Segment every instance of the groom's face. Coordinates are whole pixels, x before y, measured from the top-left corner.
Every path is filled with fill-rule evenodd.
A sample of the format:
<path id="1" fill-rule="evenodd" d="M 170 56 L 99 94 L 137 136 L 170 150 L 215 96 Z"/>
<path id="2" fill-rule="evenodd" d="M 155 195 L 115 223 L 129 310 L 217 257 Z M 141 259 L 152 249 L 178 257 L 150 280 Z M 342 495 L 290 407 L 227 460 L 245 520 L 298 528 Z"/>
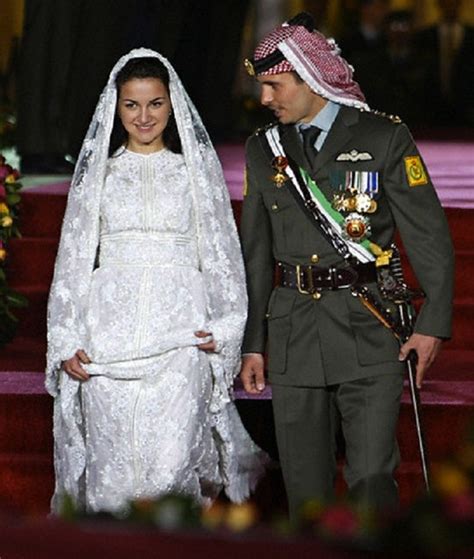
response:
<path id="1" fill-rule="evenodd" d="M 262 104 L 272 110 L 279 121 L 284 124 L 288 124 L 300 122 L 310 122 L 322 108 L 326 104 L 325 100 L 310 89 L 307 83 L 303 81 L 293 72 L 285 72 L 279 74 L 258 76 L 257 79 L 261 86 L 260 100 Z"/>

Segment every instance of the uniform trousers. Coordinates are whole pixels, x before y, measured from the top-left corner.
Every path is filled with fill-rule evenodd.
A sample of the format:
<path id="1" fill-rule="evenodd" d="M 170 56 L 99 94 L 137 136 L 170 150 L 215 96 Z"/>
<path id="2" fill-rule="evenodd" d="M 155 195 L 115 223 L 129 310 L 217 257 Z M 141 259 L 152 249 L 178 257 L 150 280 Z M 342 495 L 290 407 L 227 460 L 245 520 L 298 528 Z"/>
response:
<path id="1" fill-rule="evenodd" d="M 396 434 L 403 384 L 403 374 L 393 374 L 360 379 L 331 386 L 314 388 L 272 385 L 273 407 L 278 448 L 289 505 L 290 519 L 297 520 L 302 505 L 310 499 L 328 503 L 333 497 L 336 472 L 336 435 L 340 425 L 345 441 L 345 458 L 344 477 L 349 489 L 349 495 L 358 502 L 374 508 L 390 508 L 398 506 L 398 488 L 393 476 L 400 460 Z"/>

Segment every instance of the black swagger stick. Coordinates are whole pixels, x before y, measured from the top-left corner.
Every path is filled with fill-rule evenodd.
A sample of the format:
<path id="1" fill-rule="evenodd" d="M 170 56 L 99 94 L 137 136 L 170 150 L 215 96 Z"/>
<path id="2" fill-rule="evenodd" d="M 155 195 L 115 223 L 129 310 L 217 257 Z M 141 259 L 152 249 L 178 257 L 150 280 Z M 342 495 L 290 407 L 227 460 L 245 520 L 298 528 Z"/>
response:
<path id="1" fill-rule="evenodd" d="M 366 287 L 358 288 L 353 288 L 353 292 L 370 311 L 385 327 L 389 328 L 402 346 L 409 338 L 413 331 L 414 315 L 410 302 L 415 292 L 410 291 L 403 282 L 398 282 L 397 288 L 388 296 L 397 307 L 398 315 L 398 321 L 394 318 Z M 419 390 L 416 384 L 416 376 L 417 356 L 416 352 L 412 350 L 407 357 L 406 362 L 410 393 L 419 448 L 420 460 L 426 491 L 430 493 L 430 481 L 429 464 L 424 435 L 421 412 L 421 403 Z"/>
<path id="2" fill-rule="evenodd" d="M 409 354 L 406 360 L 410 392 L 418 441 L 419 445 L 420 459 L 425 486 L 428 493 L 430 493 L 430 478 L 427 453 L 422 425 L 421 410 L 421 404 L 419 390 L 416 384 L 416 368 L 418 359 L 416 353 L 413 349 Z M 397 307 L 400 323 L 405 332 L 411 332 L 413 323 L 413 314 L 411 311 L 410 304 L 405 300 L 395 300 L 394 302 Z M 406 342 L 409 336 L 399 339 L 400 345 Z"/>

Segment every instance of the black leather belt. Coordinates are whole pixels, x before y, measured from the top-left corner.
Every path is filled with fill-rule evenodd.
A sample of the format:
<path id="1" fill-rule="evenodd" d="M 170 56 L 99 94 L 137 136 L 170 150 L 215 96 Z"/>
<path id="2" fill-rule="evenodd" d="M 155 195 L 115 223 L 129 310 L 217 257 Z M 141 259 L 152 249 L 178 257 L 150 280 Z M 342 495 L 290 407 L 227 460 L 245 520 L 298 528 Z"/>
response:
<path id="1" fill-rule="evenodd" d="M 295 266 L 280 262 L 279 261 L 276 281 L 279 286 L 295 289 L 302 293 L 311 294 L 321 290 L 334 290 L 348 288 L 357 285 L 374 282 L 378 279 L 374 262 L 364 263 L 359 263 L 349 266 L 323 268 L 315 266 L 309 266 L 299 265 Z"/>

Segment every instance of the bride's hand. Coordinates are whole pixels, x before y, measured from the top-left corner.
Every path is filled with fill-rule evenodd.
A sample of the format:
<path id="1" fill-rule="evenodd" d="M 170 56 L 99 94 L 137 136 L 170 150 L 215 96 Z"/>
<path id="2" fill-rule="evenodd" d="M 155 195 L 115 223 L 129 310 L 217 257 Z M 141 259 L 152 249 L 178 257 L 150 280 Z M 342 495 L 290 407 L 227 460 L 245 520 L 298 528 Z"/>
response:
<path id="1" fill-rule="evenodd" d="M 214 352 L 216 348 L 216 344 L 214 340 L 210 340 L 212 341 L 205 342 L 201 344 L 198 344 L 197 347 L 201 350 L 208 352 Z M 201 331 L 197 331 L 196 333 L 195 331 L 195 336 L 199 338 L 203 338 L 207 337 L 212 336 L 212 333 L 208 332 Z"/>
<path id="2" fill-rule="evenodd" d="M 62 362 L 62 367 L 65 372 L 73 379 L 83 381 L 87 381 L 90 377 L 88 373 L 84 369 L 80 364 L 87 364 L 91 362 L 84 350 L 77 350 L 74 356 L 67 360 Z"/>

